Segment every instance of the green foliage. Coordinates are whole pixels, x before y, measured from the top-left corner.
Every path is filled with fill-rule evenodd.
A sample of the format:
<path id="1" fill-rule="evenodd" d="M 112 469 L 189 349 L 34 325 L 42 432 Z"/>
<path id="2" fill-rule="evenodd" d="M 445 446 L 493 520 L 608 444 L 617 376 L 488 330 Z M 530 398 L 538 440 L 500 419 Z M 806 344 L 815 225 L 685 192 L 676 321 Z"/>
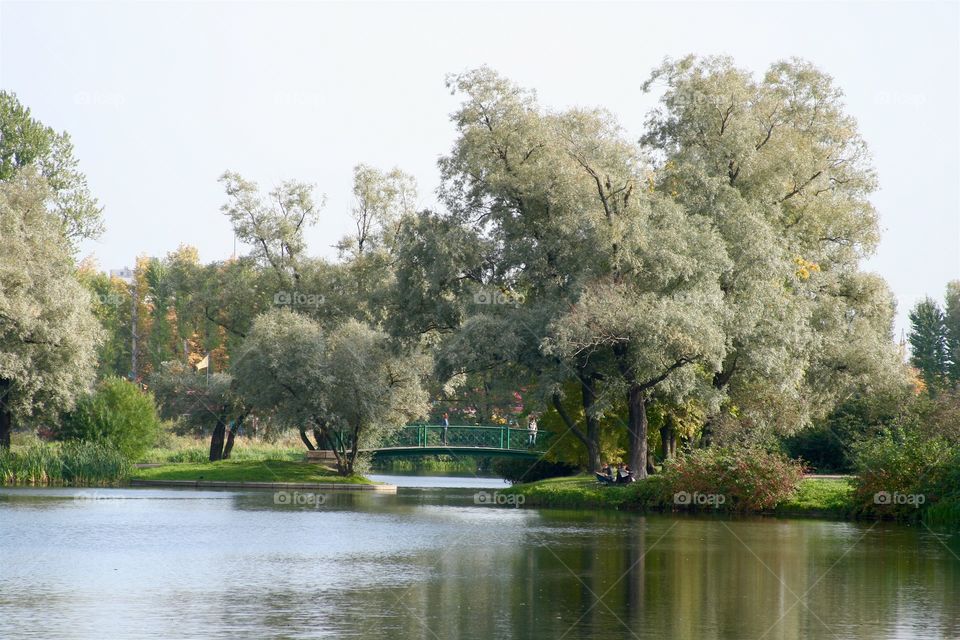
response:
<path id="1" fill-rule="evenodd" d="M 0 90 L 0 181 L 12 180 L 17 172 L 26 167 L 32 167 L 45 181 L 49 189 L 45 197 L 52 211 L 60 221 L 60 231 L 71 241 L 99 236 L 103 229 L 101 210 L 95 198 L 90 194 L 85 175 L 78 169 L 78 162 L 73 154 L 73 145 L 68 133 L 58 133 L 32 117 L 29 109 L 20 104 L 15 94 Z"/>
<path id="2" fill-rule="evenodd" d="M 771 509 L 794 493 L 803 477 L 803 469 L 801 464 L 782 455 L 757 449 L 722 447 L 713 447 L 682 455 L 664 465 L 662 475 L 664 504 L 672 504 L 680 507 L 697 508 L 696 499 L 686 502 L 674 500 L 674 496 L 680 493 L 689 495 L 722 496 L 719 505 L 728 510 L 739 511 L 757 511 Z"/>
<path id="3" fill-rule="evenodd" d="M 69 244 L 60 224 L 47 208 L 48 187 L 31 166 L 18 171 L 11 179 L 0 182 L 0 234 L 3 256 L 0 262 L 0 411 L 0 428 L 5 422 L 5 413 L 19 426 L 55 416 L 72 405 L 77 396 L 87 388 L 94 375 L 96 348 L 102 334 L 91 308 L 91 296 L 78 282 Z M 0 433 L 0 447 L 5 446 L 4 433 Z"/>
<path id="4" fill-rule="evenodd" d="M 57 435 L 60 440 L 69 441 L 73 440 L 106 444 L 113 447 L 132 460 L 137 459 L 154 444 L 159 434 L 160 422 L 152 393 L 143 392 L 134 384 L 121 378 L 114 377 L 105 379 L 93 393 L 81 398 L 74 409 L 64 416 Z"/>
<path id="5" fill-rule="evenodd" d="M 945 319 L 944 314 L 937 302 L 929 297 L 915 305 L 910 312 L 909 317 L 911 325 L 909 336 L 911 348 L 911 363 L 919 370 L 928 389 L 935 390 L 943 386 L 950 367 Z"/>
<path id="6" fill-rule="evenodd" d="M 759 79 L 727 57 L 690 57 L 669 61 L 654 72 L 644 87 L 667 85 L 659 108 L 651 113 L 643 143 L 664 157 L 653 177 L 653 189 L 680 204 L 691 218 L 705 217 L 721 239 L 732 266 L 720 275 L 723 291 L 723 332 L 728 346 L 720 372 L 712 378 L 713 386 L 726 396 L 726 411 L 715 413 L 712 423 L 719 440 L 763 439 L 764 432 L 789 433 L 808 424 L 854 388 L 882 385 L 903 375 L 891 338 L 893 299 L 883 280 L 860 271 L 860 261 L 873 251 L 879 236 L 877 217 L 868 197 L 877 186 L 867 148 L 832 79 L 806 61 L 794 59 L 774 63 Z"/>
<path id="7" fill-rule="evenodd" d="M 124 481 L 130 473 L 130 465 L 128 457 L 109 445 L 96 442 L 67 442 L 63 443 L 34 443 L 27 447 L 8 451 L 0 449 L 0 484 L 15 485 L 71 485 L 76 486 L 115 485 Z"/>
<path id="8" fill-rule="evenodd" d="M 521 459 L 499 458 L 493 461 L 492 468 L 493 472 L 512 484 L 524 482 L 532 482 L 548 478 L 571 476 L 579 471 L 578 467 L 562 462 L 552 462 L 542 458 L 533 461 Z"/>
<path id="9" fill-rule="evenodd" d="M 860 443 L 855 447 L 858 476 L 855 497 L 858 513 L 903 519 L 919 519 L 924 511 L 945 497 L 954 498 L 960 495 L 960 474 L 957 470 L 960 463 L 960 447 L 939 436 L 929 437 L 917 428 L 889 429 L 876 438 Z"/>
<path id="10" fill-rule="evenodd" d="M 949 281 L 946 288 L 944 318 L 947 357 L 948 363 L 948 377 L 955 384 L 960 383 L 960 280 Z"/>
<path id="11" fill-rule="evenodd" d="M 328 333 L 319 323 L 289 309 L 277 309 L 258 316 L 233 367 L 236 389 L 250 407 L 263 414 L 269 414 L 281 425 L 299 429 L 304 442 L 309 442 L 308 430 L 314 432 L 312 446 L 334 451 L 341 474 L 352 474 L 361 448 L 375 446 L 382 439 L 411 420 L 426 413 L 427 397 L 420 381 L 426 370 L 426 361 L 415 353 L 402 355 L 395 352 L 386 334 L 351 319 Z"/>
<path id="12" fill-rule="evenodd" d="M 913 419 L 925 403 L 924 399 L 918 399 L 905 387 L 893 393 L 858 393 L 838 406 L 826 417 L 817 422 L 812 426 L 782 439 L 783 447 L 789 457 L 802 459 L 809 468 L 818 473 L 848 473 L 854 470 L 853 446 L 857 443 L 876 436 L 881 430 Z"/>
<path id="13" fill-rule="evenodd" d="M 459 474 L 472 474 L 481 470 L 486 471 L 489 466 L 489 459 L 482 458 L 478 460 L 471 457 L 464 457 L 441 455 L 434 456 L 423 456 L 419 458 L 374 458 L 371 464 L 371 469 L 380 472 L 418 472 L 422 471 L 454 473 Z"/>

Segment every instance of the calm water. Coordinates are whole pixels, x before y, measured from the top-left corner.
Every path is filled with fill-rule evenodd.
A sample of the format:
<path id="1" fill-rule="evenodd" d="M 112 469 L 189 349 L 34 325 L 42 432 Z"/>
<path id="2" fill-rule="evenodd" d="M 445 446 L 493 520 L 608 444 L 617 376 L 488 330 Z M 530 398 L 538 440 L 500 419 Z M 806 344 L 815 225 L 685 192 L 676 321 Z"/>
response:
<path id="1" fill-rule="evenodd" d="M 640 638 L 661 639 L 960 638 L 960 546 L 956 538 L 891 524 L 681 517 L 514 509 L 473 504 L 476 490 L 503 485 L 496 480 L 458 489 L 437 487 L 445 481 L 407 481 L 434 488 L 403 488 L 398 496 L 337 495 L 309 502 L 307 495 L 276 497 L 270 492 L 205 492 L 185 490 L 0 490 L 0 638 L 248 638 L 477 639 Z"/>

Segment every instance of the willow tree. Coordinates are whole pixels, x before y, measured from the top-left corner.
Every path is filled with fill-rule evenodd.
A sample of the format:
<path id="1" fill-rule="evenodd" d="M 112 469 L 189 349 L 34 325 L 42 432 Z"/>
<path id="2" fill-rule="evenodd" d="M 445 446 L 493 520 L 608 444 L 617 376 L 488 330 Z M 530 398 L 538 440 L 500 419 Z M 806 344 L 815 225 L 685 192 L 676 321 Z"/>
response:
<path id="1" fill-rule="evenodd" d="M 263 196 L 255 182 L 245 179 L 237 173 L 228 171 L 219 178 L 229 199 L 220 209 L 229 218 L 237 238 L 252 247 L 252 256 L 262 264 L 271 268 L 275 272 L 280 288 L 295 286 L 300 278 L 300 266 L 306 250 L 305 230 L 317 222 L 320 210 L 326 201 L 322 195 L 318 201 L 314 197 L 312 185 L 289 179 Z"/>
<path id="2" fill-rule="evenodd" d="M 726 268 L 723 250 L 706 220 L 697 221 L 661 195 L 649 193 L 650 169 L 637 144 L 629 140 L 611 115 L 601 110 L 572 110 L 557 114 L 540 107 L 534 95 L 485 68 L 451 78 L 451 87 L 463 96 L 463 104 L 453 117 L 459 133 L 452 152 L 443 160 L 444 194 L 450 217 L 471 230 L 486 253 L 467 270 L 475 303 L 446 345 L 445 357 L 473 370 L 493 369 L 518 381 L 537 380 L 545 399 L 587 449 L 591 468 L 599 467 L 599 419 L 617 407 L 627 407 L 631 463 L 642 476 L 646 460 L 646 406 L 655 391 L 683 396 L 693 392 L 702 370 L 713 371 L 723 354 L 724 341 L 718 325 L 719 302 L 718 274 Z M 578 382 L 582 411 L 575 417 L 566 410 L 562 395 L 572 379 Z"/>
<path id="3" fill-rule="evenodd" d="M 668 62 L 654 72 L 644 87 L 666 86 L 658 109 L 651 114 L 643 141 L 659 160 L 654 189 L 681 204 L 689 213 L 709 220 L 721 237 L 733 266 L 722 275 L 721 286 L 726 310 L 727 351 L 721 368 L 713 377 L 713 387 L 730 395 L 727 411 L 712 416 L 705 429 L 704 442 L 709 443 L 718 424 L 753 432 L 800 427 L 856 386 L 897 382 L 902 376 L 891 338 L 893 300 L 883 280 L 860 272 L 860 262 L 874 250 L 879 235 L 877 216 L 868 198 L 877 186 L 867 147 L 831 78 L 801 59 L 774 63 L 759 81 L 726 58 L 689 58 Z"/>
<path id="4" fill-rule="evenodd" d="M 47 209 L 50 197 L 48 183 L 30 168 L 19 170 L 0 184 L 0 241 L 4 254 L 0 267 L 0 448 L 9 448 L 11 431 L 15 424 L 50 418 L 71 407 L 78 395 L 93 382 L 96 350 L 102 332 L 91 309 L 91 294 L 77 281 L 70 243 L 56 214 Z"/>
<path id="5" fill-rule="evenodd" d="M 334 452 L 339 473 L 349 475 L 353 472 L 362 449 L 375 445 L 384 437 L 426 411 L 426 396 L 419 381 L 425 370 L 422 360 L 402 357 L 393 350 L 387 335 L 353 320 L 327 331 L 316 321 L 283 307 L 258 315 L 233 365 L 234 387 L 248 407 L 272 418 L 281 425 L 296 428 L 308 450 L 323 449 Z"/>

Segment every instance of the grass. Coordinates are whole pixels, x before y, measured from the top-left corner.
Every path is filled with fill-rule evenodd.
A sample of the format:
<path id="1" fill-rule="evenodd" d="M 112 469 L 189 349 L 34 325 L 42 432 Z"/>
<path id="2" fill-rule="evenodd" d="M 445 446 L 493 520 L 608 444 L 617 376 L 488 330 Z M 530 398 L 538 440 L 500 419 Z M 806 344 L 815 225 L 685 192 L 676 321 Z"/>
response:
<path id="1" fill-rule="evenodd" d="M 130 470 L 130 465 L 126 458 L 116 450 L 99 444 L 81 442 L 51 443 L 32 440 L 19 442 L 9 451 L 0 451 L 0 485 L 55 486 L 106 486 L 123 484 Z"/>
<path id="2" fill-rule="evenodd" d="M 231 460 L 251 461 L 278 460 L 295 461 L 302 461 L 306 450 L 299 438 L 287 437 L 274 441 L 270 441 L 242 436 L 236 439 L 231 455 Z M 209 437 L 202 438 L 165 434 L 158 446 L 148 450 L 138 461 L 146 463 L 200 463 L 208 461 L 210 444 Z"/>
<path id="3" fill-rule="evenodd" d="M 136 469 L 131 474 L 131 479 L 144 480 L 161 480 L 239 482 L 274 482 L 307 483 L 336 482 L 355 484 L 368 484 L 372 482 L 361 476 L 353 476 L 345 477 L 334 474 L 318 464 L 283 460 L 236 460 L 232 459 L 218 462 L 188 463 L 178 463 L 146 468 Z"/>
<path id="4" fill-rule="evenodd" d="M 623 486 L 601 486 L 592 476 L 580 475 L 570 477 L 554 478 L 513 486 L 504 492 L 524 496 L 526 506 L 632 510 L 663 509 L 671 505 L 665 505 L 658 477 L 654 476 L 642 481 Z M 824 479 L 808 478 L 801 481 L 796 493 L 788 500 L 779 504 L 773 512 L 778 515 L 832 516 L 841 517 L 849 515 L 852 509 L 853 483 L 846 479 Z"/>
<path id="5" fill-rule="evenodd" d="M 630 509 L 646 503 L 657 482 L 655 476 L 645 481 L 623 486 L 601 486 L 592 475 L 578 475 L 569 477 L 553 478 L 516 485 L 502 492 L 524 496 L 526 505 L 556 507 Z"/>
<path id="6" fill-rule="evenodd" d="M 779 515 L 844 516 L 851 515 L 854 505 L 853 501 L 854 487 L 853 479 L 838 479 L 806 478 L 800 482 L 797 490 L 791 498 L 777 505 L 774 512 Z"/>

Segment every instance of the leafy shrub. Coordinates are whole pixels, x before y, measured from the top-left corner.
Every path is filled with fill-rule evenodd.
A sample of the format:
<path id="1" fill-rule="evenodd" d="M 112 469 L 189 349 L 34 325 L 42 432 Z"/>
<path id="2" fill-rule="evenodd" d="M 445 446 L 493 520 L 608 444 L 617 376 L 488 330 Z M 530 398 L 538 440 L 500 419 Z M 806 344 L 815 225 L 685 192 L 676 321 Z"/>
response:
<path id="1" fill-rule="evenodd" d="M 803 477 L 803 466 L 781 454 L 755 449 L 724 447 L 710 447 L 679 456 L 665 465 L 660 480 L 661 499 L 665 505 L 683 508 L 711 508 L 715 506 L 728 510 L 741 511 L 756 511 L 770 509 L 793 494 Z"/>
<path id="2" fill-rule="evenodd" d="M 511 483 L 532 482 L 548 478 L 561 477 L 573 475 L 578 472 L 578 467 L 562 462 L 553 462 L 542 459 L 531 462 L 529 460 L 501 458 L 494 461 L 492 468 L 493 472 Z"/>
<path id="3" fill-rule="evenodd" d="M 960 449 L 941 437 L 927 438 L 917 429 L 890 430 L 875 438 L 861 443 L 855 448 L 857 467 L 859 472 L 855 496 L 858 513 L 903 519 L 916 519 L 928 508 L 946 498 L 960 497 Z"/>
<path id="4" fill-rule="evenodd" d="M 105 379 L 95 392 L 81 398 L 74 409 L 63 417 L 58 434 L 58 439 L 68 441 L 73 440 L 102 443 L 111 446 L 130 459 L 136 459 L 152 446 L 159 434 L 160 422 L 152 394 L 143 392 L 135 385 L 121 378 L 113 377 Z"/>
<path id="5" fill-rule="evenodd" d="M 101 443 L 87 442 L 67 442 L 63 443 L 37 443 L 21 449 L 8 451 L 0 450 L 0 484 L 53 485 L 110 485 L 122 482 L 129 475 L 130 467 L 128 459 L 116 449 Z"/>

